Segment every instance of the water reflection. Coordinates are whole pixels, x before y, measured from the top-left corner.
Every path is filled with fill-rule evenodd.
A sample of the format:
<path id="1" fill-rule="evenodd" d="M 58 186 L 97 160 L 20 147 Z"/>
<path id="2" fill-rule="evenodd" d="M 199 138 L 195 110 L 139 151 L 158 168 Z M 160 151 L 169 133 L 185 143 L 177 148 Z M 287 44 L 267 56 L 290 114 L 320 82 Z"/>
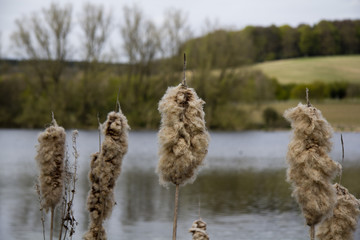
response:
<path id="1" fill-rule="evenodd" d="M 201 215 L 209 224 L 209 229 L 218 228 L 233 234 L 239 231 L 235 226 L 240 224 L 236 221 L 243 221 L 252 226 L 247 231 L 253 231 L 259 221 L 266 225 L 261 219 L 271 216 L 276 219 L 282 227 L 288 228 L 287 222 L 291 215 L 293 227 L 300 233 L 306 228 L 299 213 L 298 206 L 290 196 L 291 192 L 289 184 L 284 181 L 285 175 L 285 169 L 268 171 L 221 171 L 207 170 L 200 174 L 196 182 L 180 189 L 180 214 L 179 221 L 188 224 L 183 226 L 184 232 L 179 235 L 186 238 L 187 234 L 186 230 L 194 219 L 198 217 L 199 207 L 198 202 L 201 201 Z M 173 187 L 166 189 L 158 185 L 158 177 L 153 172 L 137 170 L 123 172 L 118 182 L 115 193 L 117 202 L 113 215 L 107 224 L 109 229 L 113 229 L 112 235 L 119 232 L 123 235 L 131 236 L 137 231 L 149 231 L 153 229 L 149 239 L 160 239 L 163 224 L 168 225 L 168 235 L 171 231 L 171 221 L 173 212 Z M 23 174 L 12 187 L 12 191 L 8 188 L 1 188 L 0 206 L 7 206 L 7 209 L 2 209 L 2 213 L 8 217 L 6 226 L 2 225 L 2 238 L 8 234 L 17 239 L 37 239 L 28 237 L 29 232 L 41 237 L 40 213 L 38 207 L 37 197 L 33 188 L 34 176 L 27 174 Z M 75 213 L 80 223 L 77 230 L 76 239 L 80 238 L 87 228 L 88 216 L 85 205 L 86 201 L 88 184 L 85 170 L 79 177 L 78 193 L 75 200 Z M 344 168 L 343 184 L 356 196 L 360 196 L 360 186 L 356 183 L 360 181 L 360 167 Z M 144 229 L 140 229 L 139 224 L 145 224 Z M 148 224 L 153 226 L 147 230 Z M 269 226 L 263 226 L 270 231 Z M 307 235 L 305 230 L 302 234 Z M 269 235 L 273 236 L 273 232 Z"/>
<path id="2" fill-rule="evenodd" d="M 178 235 L 179 239 L 191 239 L 188 230 L 192 223 L 199 215 L 199 199 L 201 203 L 201 216 L 208 224 L 208 228 L 211 239 L 307 239 L 308 231 L 297 205 L 291 197 L 290 185 L 285 181 L 284 154 L 272 155 L 275 160 L 271 158 L 255 158 L 254 153 L 243 151 L 241 155 L 227 153 L 232 146 L 224 145 L 225 140 L 241 138 L 241 134 L 221 134 L 212 136 L 213 150 L 209 151 L 209 166 L 203 169 L 195 182 L 180 189 L 180 205 Z M 136 133 L 131 140 L 132 146 L 124 162 L 122 172 L 116 186 L 115 195 L 117 204 L 110 219 L 105 223 L 109 239 L 133 240 L 140 239 L 171 239 L 174 191 L 173 187 L 167 189 L 159 185 L 157 176 L 154 171 L 156 164 L 156 133 Z M 8 168 L 0 168 L 0 239 L 42 239 L 42 230 L 36 192 L 33 188 L 37 172 L 34 158 L 34 145 L 24 145 L 18 156 L 14 148 L 19 149 L 15 143 L 3 143 L 0 137 L 0 145 L 7 147 L 0 151 L 0 159 Z M 96 132 L 84 134 L 91 140 L 86 144 L 86 140 L 78 141 L 81 158 L 79 164 L 79 173 L 75 198 L 75 217 L 79 223 L 74 239 L 80 239 L 87 229 L 89 220 L 86 208 L 86 200 L 89 189 L 89 183 L 87 177 L 91 152 L 97 147 Z M 359 159 L 354 155 L 349 157 L 352 161 L 346 161 L 342 182 L 355 196 L 360 197 L 360 170 Z M 265 137 L 265 139 L 272 138 L 281 143 L 288 139 L 288 132 Z M 25 135 L 36 139 L 37 131 Z M 360 239 L 360 231 L 357 231 L 355 239 Z M 49 219 L 48 215 L 46 223 L 48 230 Z M 248 140 L 254 138 L 247 133 Z M 227 157 L 221 158 L 222 151 Z M 276 167 L 263 167 L 271 165 Z"/>

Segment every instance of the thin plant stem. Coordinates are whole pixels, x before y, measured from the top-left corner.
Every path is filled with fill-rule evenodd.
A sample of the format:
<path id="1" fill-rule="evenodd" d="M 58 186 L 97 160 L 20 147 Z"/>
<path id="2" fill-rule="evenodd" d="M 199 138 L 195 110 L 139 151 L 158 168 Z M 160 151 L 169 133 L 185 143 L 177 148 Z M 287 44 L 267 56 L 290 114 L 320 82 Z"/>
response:
<path id="1" fill-rule="evenodd" d="M 52 207 L 51 210 L 51 219 L 50 234 L 50 240 L 53 240 L 53 235 L 54 221 L 54 207 Z"/>
<path id="2" fill-rule="evenodd" d="M 307 106 L 310 107 L 311 105 L 310 101 L 309 100 L 309 90 L 310 89 L 306 88 L 306 96 Z"/>
<path id="3" fill-rule="evenodd" d="M 98 114 L 98 122 L 99 126 L 98 130 L 99 134 L 99 156 L 100 166 L 101 172 L 103 171 L 104 167 L 103 161 L 100 159 L 101 155 L 101 130 L 102 126 L 100 122 L 99 116 L 99 112 Z M 100 199 L 103 204 L 102 209 L 100 213 L 100 216 L 97 221 L 97 225 L 102 225 L 103 214 L 105 207 L 105 203 L 104 199 L 103 194 L 100 194 Z M 102 233 L 99 228 L 96 236 L 96 240 L 102 239 Z M 101 182 L 102 175 L 100 172 L 100 177 L 99 175 L 100 180 L 99 181 Z M 103 189 L 101 189 L 101 183 L 100 185 L 100 193 L 101 193 Z"/>
<path id="4" fill-rule="evenodd" d="M 201 219 L 201 206 L 200 195 L 199 198 L 199 219 Z"/>
<path id="5" fill-rule="evenodd" d="M 99 132 L 98 130 L 99 134 L 99 155 L 100 157 L 101 147 L 101 125 L 99 115 L 99 113 L 97 114 L 98 126 L 99 124 L 98 128 Z"/>
<path id="6" fill-rule="evenodd" d="M 341 133 L 341 138 L 342 152 L 342 167 L 344 163 L 344 143 L 342 134 Z M 342 171 L 341 171 L 339 180 L 339 184 L 341 184 L 342 178 Z"/>
<path id="7" fill-rule="evenodd" d="M 68 193 L 68 183 L 69 165 L 69 158 L 67 150 L 66 153 L 66 158 L 64 164 L 65 164 L 65 168 L 64 191 L 62 204 L 61 221 L 59 236 L 59 240 L 63 239 L 62 238 L 63 230 L 65 227 L 65 216 L 67 211 Z M 65 231 L 65 235 L 66 237 L 66 233 Z"/>
<path id="8" fill-rule="evenodd" d="M 65 194 L 62 205 L 62 209 L 61 224 L 59 236 L 59 240 L 61 240 L 63 229 L 65 221 L 66 206 L 67 200 L 66 191 L 67 193 L 66 185 L 65 188 Z"/>
<path id="9" fill-rule="evenodd" d="M 116 104 L 115 108 L 115 112 L 117 112 L 117 109 L 120 113 L 120 104 L 119 100 L 120 90 L 120 86 L 117 94 Z"/>
<path id="10" fill-rule="evenodd" d="M 173 238 L 171 239 L 176 240 L 177 224 L 178 212 L 179 196 L 179 184 L 176 185 L 175 196 L 175 207 L 174 212 L 173 229 Z"/>
<path id="11" fill-rule="evenodd" d="M 311 225 L 310 228 L 310 240 L 315 240 L 315 225 Z"/>
<path id="12" fill-rule="evenodd" d="M 38 183 L 37 182 L 35 186 L 36 190 L 36 191 L 38 195 L 38 199 L 40 207 L 41 217 L 42 227 L 43 239 L 45 240 L 45 221 L 43 209 L 42 205 L 42 201 L 41 196 L 40 187 Z"/>
<path id="13" fill-rule="evenodd" d="M 186 53 L 184 53 L 184 59 L 183 72 L 183 76 L 182 85 L 185 87 L 187 87 L 186 78 Z"/>

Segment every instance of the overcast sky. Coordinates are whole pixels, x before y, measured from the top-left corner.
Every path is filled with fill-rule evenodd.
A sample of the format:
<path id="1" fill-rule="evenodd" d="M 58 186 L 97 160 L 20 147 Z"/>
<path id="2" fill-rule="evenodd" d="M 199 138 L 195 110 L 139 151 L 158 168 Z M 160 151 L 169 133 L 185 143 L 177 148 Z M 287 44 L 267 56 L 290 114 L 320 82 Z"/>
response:
<path id="1" fill-rule="evenodd" d="M 73 6 L 74 19 L 76 21 L 78 13 L 85 2 L 89 2 L 99 4 L 103 4 L 107 9 L 111 8 L 118 23 L 121 19 L 122 9 L 123 5 L 131 5 L 135 3 L 141 7 L 147 16 L 157 23 L 162 23 L 165 10 L 171 8 L 180 9 L 187 14 L 189 23 L 192 30 L 199 35 L 204 24 L 206 18 L 213 22 L 217 21 L 220 26 L 236 29 L 241 29 L 248 25 L 256 25 L 267 26 L 273 24 L 278 25 L 288 24 L 292 26 L 296 26 L 301 23 L 313 24 L 323 19 L 330 20 L 355 19 L 360 19 L 360 0 L 245 0 L 170 0 L 76 0 L 72 1 L 62 0 L 56 1 L 62 4 L 71 3 Z M 32 13 L 50 5 L 51 0 L 0 0 L 0 13 L 1 51 L 2 55 L 7 56 L 13 55 L 10 49 L 10 36 L 15 28 L 14 20 L 24 15 L 28 16 Z M 120 38 L 118 33 L 114 31 L 112 39 Z"/>

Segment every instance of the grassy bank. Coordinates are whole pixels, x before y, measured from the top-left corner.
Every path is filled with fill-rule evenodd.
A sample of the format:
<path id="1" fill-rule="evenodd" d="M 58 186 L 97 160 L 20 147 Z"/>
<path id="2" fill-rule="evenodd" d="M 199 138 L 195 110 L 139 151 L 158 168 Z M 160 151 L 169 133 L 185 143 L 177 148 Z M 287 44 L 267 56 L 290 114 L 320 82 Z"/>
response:
<path id="1" fill-rule="evenodd" d="M 294 83 L 308 83 L 316 81 L 332 82 L 337 81 L 344 81 L 352 83 L 360 83 L 360 55 L 353 55 L 349 56 L 339 56 L 323 57 L 301 58 L 282 60 L 272 61 L 256 64 L 251 67 L 252 68 L 261 70 L 270 77 L 276 78 L 281 84 Z"/>

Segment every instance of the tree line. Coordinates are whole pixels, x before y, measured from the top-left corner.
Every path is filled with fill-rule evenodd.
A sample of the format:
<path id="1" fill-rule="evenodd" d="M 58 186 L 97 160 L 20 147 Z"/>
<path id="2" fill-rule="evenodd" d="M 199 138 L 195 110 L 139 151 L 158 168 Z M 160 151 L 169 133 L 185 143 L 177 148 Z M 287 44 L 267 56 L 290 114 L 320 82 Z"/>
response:
<path id="1" fill-rule="evenodd" d="M 115 107 L 116 99 L 118 94 L 122 108 L 133 128 L 148 129 L 157 128 L 160 121 L 157 105 L 168 86 L 176 85 L 180 82 L 182 73 L 182 55 L 185 51 L 188 56 L 188 82 L 206 102 L 205 110 L 208 127 L 215 129 L 241 129 L 254 127 L 244 103 L 258 106 L 264 102 L 274 100 L 284 100 L 302 97 L 302 85 L 282 85 L 258 71 L 250 70 L 235 71 L 237 67 L 254 62 L 280 58 L 310 55 L 302 52 L 301 43 L 303 38 L 300 31 L 305 24 L 297 28 L 285 27 L 248 27 L 240 31 L 219 30 L 218 26 L 208 24 L 204 37 L 194 38 L 184 13 L 178 10 L 170 10 L 165 13 L 163 25 L 158 26 L 143 14 L 142 9 L 135 5 L 124 7 L 120 26 L 116 23 L 111 12 L 105 10 L 103 5 L 88 4 L 84 5 L 75 25 L 71 5 L 52 4 L 48 7 L 29 16 L 23 16 L 16 21 L 17 28 L 12 37 L 14 47 L 23 61 L 0 61 L 0 127 L 15 127 L 42 128 L 48 121 L 52 110 L 65 127 L 92 128 L 97 127 L 97 116 L 103 117 Z M 359 97 L 360 86 L 343 83 L 334 86 L 323 83 L 315 83 L 309 88 L 319 89 L 319 98 L 329 98 Z M 359 20 L 352 21 L 340 21 L 348 27 L 349 38 L 344 42 L 358 44 L 357 48 L 341 47 L 353 51 L 359 51 Z M 76 26 L 80 32 L 78 41 L 80 45 L 75 50 L 69 41 Z M 110 43 L 111 32 L 117 32 L 123 41 L 116 47 Z M 120 48 L 127 61 L 122 64 L 114 63 Z M 81 53 L 78 62 L 70 61 L 75 52 Z M 321 22 L 310 28 L 312 33 Z M 112 48 L 110 52 L 106 50 L 111 44 Z"/>
<path id="2" fill-rule="evenodd" d="M 193 54 L 196 58 L 193 62 L 194 66 L 199 67 L 203 64 L 201 58 L 209 56 L 201 56 L 197 53 L 202 50 L 205 41 L 208 45 L 206 50 L 212 57 L 209 64 L 214 68 L 231 67 L 237 67 L 241 65 L 272 60 L 303 57 L 314 56 L 322 56 L 352 54 L 360 54 L 360 20 L 351 20 L 331 21 L 323 20 L 313 25 L 303 24 L 296 27 L 292 27 L 288 25 L 278 26 L 272 25 L 267 27 L 255 26 L 249 26 L 240 31 L 224 30 L 218 29 L 198 38 L 190 40 L 182 47 Z"/>

